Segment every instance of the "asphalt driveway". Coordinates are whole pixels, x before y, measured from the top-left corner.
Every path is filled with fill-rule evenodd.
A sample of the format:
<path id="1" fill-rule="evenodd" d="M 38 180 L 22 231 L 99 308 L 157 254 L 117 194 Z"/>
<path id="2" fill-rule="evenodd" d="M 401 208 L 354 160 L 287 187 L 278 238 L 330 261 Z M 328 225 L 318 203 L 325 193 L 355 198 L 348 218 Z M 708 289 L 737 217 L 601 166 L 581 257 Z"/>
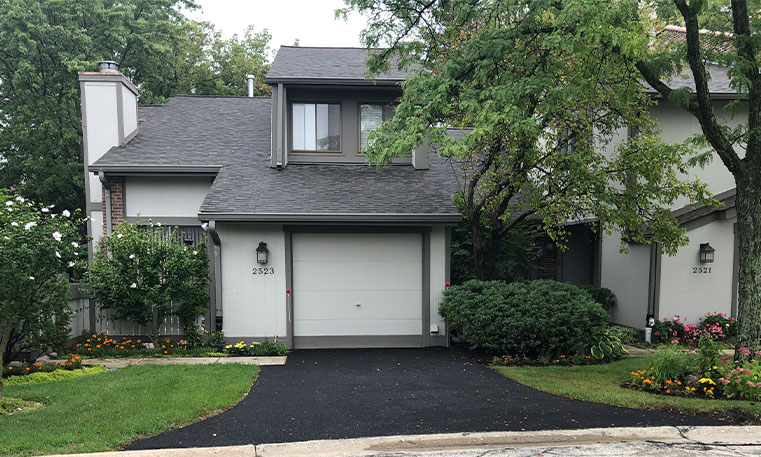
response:
<path id="1" fill-rule="evenodd" d="M 127 449 L 146 449 L 253 444 L 390 435 L 482 431 L 509 431 L 603 427 L 679 425 L 716 425 L 716 419 L 705 416 L 685 416 L 657 411 L 647 411 L 615 407 L 559 397 L 525 387 L 454 351 L 440 348 L 419 349 L 321 350 L 291 352 L 285 366 L 264 366 L 249 395 L 233 408 L 217 416 L 131 444 Z"/>

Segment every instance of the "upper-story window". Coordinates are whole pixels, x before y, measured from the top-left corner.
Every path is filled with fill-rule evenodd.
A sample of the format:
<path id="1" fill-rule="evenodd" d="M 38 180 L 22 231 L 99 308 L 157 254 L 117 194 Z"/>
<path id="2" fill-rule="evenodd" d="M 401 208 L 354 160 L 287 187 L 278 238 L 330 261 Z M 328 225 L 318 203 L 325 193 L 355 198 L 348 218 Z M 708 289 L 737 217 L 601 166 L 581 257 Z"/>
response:
<path id="1" fill-rule="evenodd" d="M 292 103 L 292 150 L 296 151 L 319 152 L 341 152 L 341 108 L 339 103 Z"/>
<path id="2" fill-rule="evenodd" d="M 369 103 L 360 104 L 360 150 L 364 149 L 367 143 L 370 132 L 378 128 L 384 122 L 391 119 L 394 114 L 396 106 L 393 104 Z"/>

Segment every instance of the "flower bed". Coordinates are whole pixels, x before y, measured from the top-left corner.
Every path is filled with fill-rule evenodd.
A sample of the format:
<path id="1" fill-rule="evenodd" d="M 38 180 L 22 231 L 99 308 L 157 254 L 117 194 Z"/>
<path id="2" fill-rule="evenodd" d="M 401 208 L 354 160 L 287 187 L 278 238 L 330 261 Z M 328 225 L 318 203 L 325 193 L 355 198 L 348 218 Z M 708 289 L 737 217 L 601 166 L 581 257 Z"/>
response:
<path id="1" fill-rule="evenodd" d="M 82 369 L 81 356 L 74 354 L 70 354 L 67 360 L 59 362 L 43 362 L 25 363 L 17 366 L 9 365 L 3 367 L 3 378 L 8 378 L 29 375 L 35 373 L 49 373 L 58 370 L 78 370 Z"/>
<path id="2" fill-rule="evenodd" d="M 85 358 L 140 358 L 163 357 L 215 357 L 238 356 L 282 356 L 287 354 L 287 347 L 282 344 L 272 342 L 256 343 L 246 345 L 242 342 L 224 347 L 223 352 L 219 352 L 219 348 L 224 340 L 223 332 L 212 332 L 205 344 L 199 343 L 193 346 L 185 339 L 176 340 L 171 338 L 164 338 L 157 344 L 152 344 L 139 338 L 128 338 L 114 339 L 106 331 L 99 334 L 87 334 L 82 336 L 80 342 L 74 349 L 76 354 Z"/>
<path id="3" fill-rule="evenodd" d="M 695 350 L 685 351 L 676 344 L 665 345 L 654 352 L 646 360 L 648 369 L 633 370 L 626 386 L 640 390 L 668 395 L 691 397 L 695 396 L 711 399 L 718 398 L 757 401 L 761 400 L 761 360 L 752 360 L 761 357 L 761 348 L 751 352 L 748 348 L 738 348 L 739 356 L 737 362 L 729 355 L 721 353 L 722 345 L 711 338 L 711 334 L 704 334 L 698 342 L 698 346 Z"/>
<path id="4" fill-rule="evenodd" d="M 735 336 L 736 332 L 735 318 L 728 317 L 725 313 L 706 313 L 700 320 L 699 324 L 685 324 L 679 315 L 675 315 L 673 319 L 665 318 L 661 321 L 657 321 L 654 326 L 654 335 L 657 341 L 663 343 L 680 343 L 688 345 L 695 345 L 705 335 L 716 341 L 724 341 Z"/>
<path id="5" fill-rule="evenodd" d="M 232 356 L 283 356 L 287 354 L 287 349 L 285 345 L 271 342 L 254 342 L 249 345 L 247 345 L 242 341 L 233 345 L 229 345 L 225 346 L 225 353 L 229 354 Z"/>

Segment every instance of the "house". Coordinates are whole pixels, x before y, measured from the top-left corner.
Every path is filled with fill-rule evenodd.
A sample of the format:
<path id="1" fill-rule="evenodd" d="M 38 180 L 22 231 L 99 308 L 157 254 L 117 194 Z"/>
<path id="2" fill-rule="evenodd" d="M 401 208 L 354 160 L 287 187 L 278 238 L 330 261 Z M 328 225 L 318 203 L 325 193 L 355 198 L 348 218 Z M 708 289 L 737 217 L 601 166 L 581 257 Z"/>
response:
<path id="1" fill-rule="evenodd" d="M 366 49 L 281 47 L 266 78 L 273 92 L 269 98 L 178 96 L 162 106 L 137 106 L 138 89 L 111 63 L 103 61 L 98 72 L 80 73 L 87 186 L 88 233 L 94 238 L 88 249 L 120 222 L 154 221 L 179 228 L 190 243 L 208 233 L 212 280 L 207 328 L 224 328 L 228 338 L 249 341 L 277 338 L 296 348 L 448 345 L 448 329 L 436 310 L 448 283 L 451 229 L 461 218 L 451 199 L 458 186 L 451 166 L 423 146 L 385 168 L 368 167 L 361 150 L 369 132 L 392 114 L 406 74 L 395 69 L 370 81 L 365 76 Z M 642 329 L 648 317 L 663 318 L 677 314 L 693 322 L 710 311 L 737 315 L 737 243 L 735 235 L 734 179 L 717 158 L 704 168 L 695 168 L 690 178 L 699 177 L 724 204 L 719 208 L 693 207 L 683 200 L 672 208 L 691 241 L 674 256 L 664 255 L 657 245 L 630 245 L 621 253 L 621 232 L 597 234 L 586 220 L 570 226 L 569 249 L 562 252 L 545 242 L 535 276 L 579 284 L 606 286 L 616 294 L 618 304 L 612 311 L 613 322 Z M 660 100 L 651 107 L 651 115 L 661 126 L 663 139 L 679 143 L 702 131 L 695 117 Z M 735 114 L 722 109 L 737 98 L 724 68 L 712 65 L 710 88 L 717 111 L 731 127 L 748 112 L 741 104 Z M 610 155 L 632 132 L 623 128 L 606 148 Z M 668 27 L 660 38 L 683 41 L 684 29 Z M 671 80 L 672 87 L 691 87 L 689 76 Z"/>
<path id="2" fill-rule="evenodd" d="M 449 280 L 450 228 L 461 220 L 451 198 L 457 186 L 451 167 L 425 147 L 383 169 L 367 165 L 361 150 L 369 132 L 392 114 L 405 74 L 394 70 L 371 81 L 365 78 L 366 49 L 281 47 L 266 78 L 273 96 L 266 98 L 249 97 L 177 96 L 163 106 L 137 106 L 138 90 L 112 62 L 101 62 L 98 72 L 80 73 L 87 189 L 88 234 L 93 237 L 88 253 L 101 237 L 111 234 L 119 222 L 151 221 L 179 228 L 191 242 L 207 231 L 213 286 L 207 327 L 224 328 L 227 338 L 249 341 L 276 339 L 296 348 L 400 346 L 405 347 L 448 345 L 447 327 L 436 311 Z"/>
<path id="3" fill-rule="evenodd" d="M 714 152 L 712 161 L 703 168 L 695 167 L 687 178 L 701 180 L 722 204 L 716 208 L 689 205 L 683 198 L 673 206 L 673 214 L 687 233 L 689 243 L 672 256 L 662 253 L 657 244 L 643 245 L 627 244 L 627 253 L 621 253 L 621 232 L 597 234 L 586 223 L 570 226 L 571 238 L 566 252 L 550 252 L 553 267 L 545 275 L 566 282 L 601 285 L 612 290 L 617 298 L 617 305 L 612 311 L 612 320 L 617 323 L 637 328 L 645 327 L 648 317 L 652 315 L 656 319 L 679 317 L 686 322 L 694 323 L 707 313 L 721 312 L 731 316 L 737 316 L 738 246 L 736 234 L 735 185 L 734 178 Z M 731 87 L 727 68 L 709 64 L 709 88 L 718 120 L 733 128 L 747 120 L 748 108 L 742 103 L 732 109 L 725 109 L 731 103 L 738 100 L 737 92 Z M 664 100 L 658 100 L 650 109 L 651 118 L 659 124 L 662 139 L 671 143 L 681 143 L 703 131 L 694 116 Z M 685 28 L 670 25 L 658 35 L 661 40 L 674 42 L 686 40 Z M 688 71 L 669 82 L 672 88 L 695 87 Z M 617 135 L 622 139 L 632 133 L 623 128 Z M 616 143 L 607 146 L 611 154 Z M 648 88 L 649 92 L 656 98 L 655 91 Z"/>

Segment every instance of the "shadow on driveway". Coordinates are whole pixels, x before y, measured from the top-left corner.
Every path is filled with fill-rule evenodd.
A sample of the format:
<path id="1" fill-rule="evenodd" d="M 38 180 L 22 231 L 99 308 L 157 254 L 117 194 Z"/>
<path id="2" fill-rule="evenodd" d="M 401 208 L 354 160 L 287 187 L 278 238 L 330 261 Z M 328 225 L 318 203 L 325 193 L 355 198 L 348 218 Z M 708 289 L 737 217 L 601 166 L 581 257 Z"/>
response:
<path id="1" fill-rule="evenodd" d="M 249 395 L 229 411 L 197 423 L 133 443 L 126 449 L 144 449 L 217 446 L 412 434 L 490 431 L 508 431 L 638 426 L 687 425 L 716 425 L 716 419 L 706 416 L 690 416 L 609 406 L 565 398 L 534 390 L 510 380 L 455 351 L 441 348 L 421 349 L 380 349 L 295 351 L 289 354 L 286 366 L 264 366 Z"/>

